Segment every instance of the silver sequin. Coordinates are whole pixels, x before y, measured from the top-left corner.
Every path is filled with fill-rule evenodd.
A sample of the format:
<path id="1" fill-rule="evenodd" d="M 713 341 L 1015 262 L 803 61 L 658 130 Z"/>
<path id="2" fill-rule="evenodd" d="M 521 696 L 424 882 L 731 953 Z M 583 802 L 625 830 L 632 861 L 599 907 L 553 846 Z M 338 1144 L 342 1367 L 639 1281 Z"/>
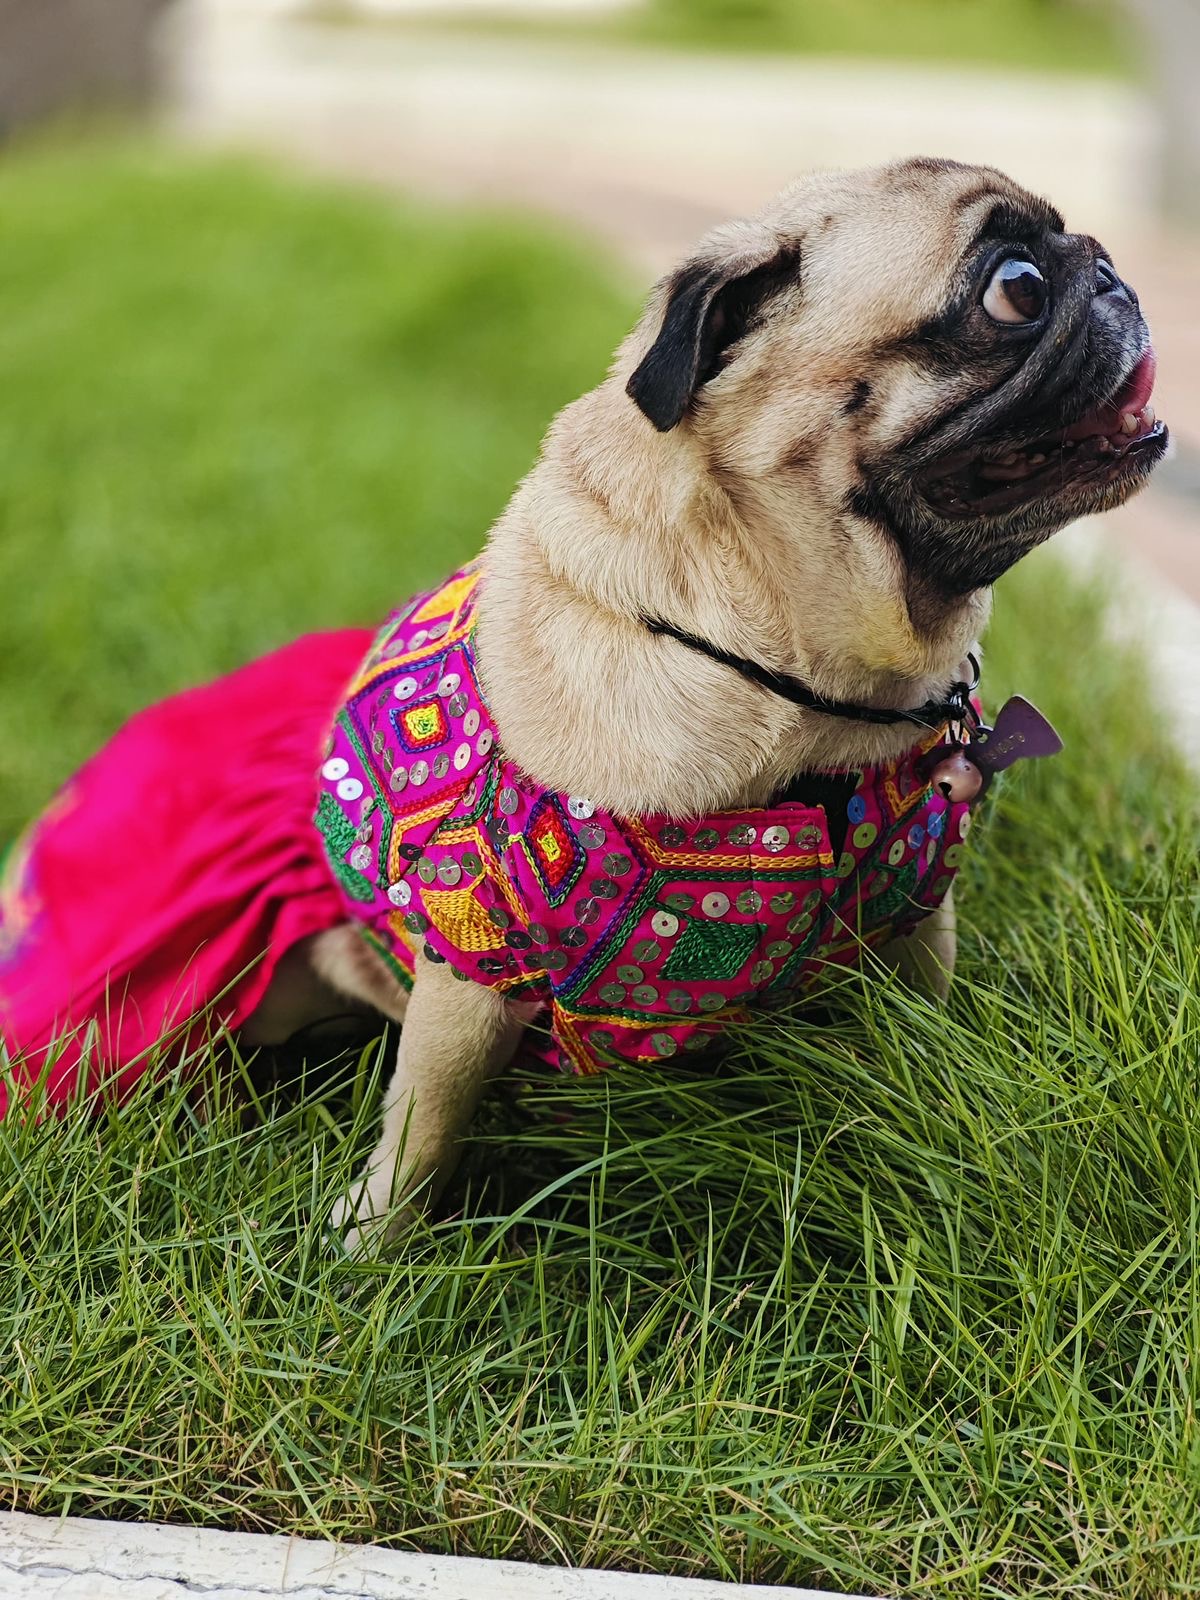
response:
<path id="1" fill-rule="evenodd" d="M 620 877 L 626 875 L 632 868 L 633 863 L 628 855 L 618 852 L 611 852 L 604 857 L 602 864 L 604 871 L 612 877 Z"/>
<path id="2" fill-rule="evenodd" d="M 412 764 L 409 773 L 410 782 L 415 786 L 419 787 L 427 781 L 429 774 L 429 767 L 427 761 L 419 760 Z"/>
<path id="3" fill-rule="evenodd" d="M 406 881 L 402 880 L 391 885 L 387 892 L 389 902 L 398 907 L 405 907 L 410 903 L 412 896 L 412 888 Z"/>
<path id="4" fill-rule="evenodd" d="M 709 1012 L 720 1010 L 725 1003 L 724 997 L 720 994 L 708 993 L 700 996 L 697 1003 L 702 1011 Z"/>
<path id="5" fill-rule="evenodd" d="M 631 997 L 634 1003 L 640 1006 L 652 1006 L 658 1001 L 658 990 L 651 984 L 641 984 L 633 989 Z"/>
<path id="6" fill-rule="evenodd" d="M 508 816 L 514 815 L 518 809 L 519 797 L 516 789 L 511 786 L 505 786 L 500 789 L 498 797 L 498 805 L 501 812 Z"/>
<path id="7" fill-rule="evenodd" d="M 364 872 L 372 865 L 373 853 L 369 846 L 365 844 L 360 844 L 353 849 L 349 858 L 350 865 L 360 872 Z"/>
<path id="8" fill-rule="evenodd" d="M 437 866 L 430 857 L 424 856 L 418 861 L 416 869 L 419 878 L 427 885 L 433 883 L 437 875 Z"/>
<path id="9" fill-rule="evenodd" d="M 738 894 L 735 903 L 738 911 L 746 915 L 753 915 L 760 910 L 763 902 L 761 894 L 754 890 L 745 890 Z"/>
<path id="10" fill-rule="evenodd" d="M 624 985 L 611 983 L 601 986 L 598 992 L 600 1000 L 609 1005 L 618 1005 L 624 1002 L 626 995 L 626 991 Z"/>
<path id="11" fill-rule="evenodd" d="M 661 953 L 659 944 L 654 939 L 641 939 L 632 946 L 631 953 L 635 960 L 641 962 L 654 962 Z"/>
<path id="12" fill-rule="evenodd" d="M 592 816 L 595 808 L 592 802 L 584 796 L 573 795 L 568 797 L 568 810 L 571 816 L 578 820 L 586 820 Z"/>
<path id="13" fill-rule="evenodd" d="M 345 777 L 349 771 L 349 764 L 342 757 L 334 757 L 326 761 L 322 769 L 322 774 L 325 779 L 331 782 L 336 782 Z"/>
<path id="14" fill-rule="evenodd" d="M 490 729 L 485 728 L 480 734 L 476 744 L 476 751 L 481 756 L 486 755 L 491 749 L 494 742 L 494 735 Z"/>
<path id="15" fill-rule="evenodd" d="M 458 862 L 452 859 L 444 859 L 439 865 L 437 871 L 438 879 L 448 887 L 453 887 L 458 884 L 462 876 L 462 870 Z"/>
<path id="16" fill-rule="evenodd" d="M 770 901 L 770 910 L 777 915 L 787 914 L 794 907 L 796 899 L 794 892 L 785 890 L 772 895 Z"/>
<path id="17" fill-rule="evenodd" d="M 433 765 L 433 772 L 435 777 L 440 779 L 446 776 L 448 772 L 450 764 L 450 759 L 447 754 L 441 753 L 435 759 Z"/>
<path id="18" fill-rule="evenodd" d="M 763 847 L 770 853 L 779 853 L 787 847 L 789 837 L 787 828 L 780 825 L 772 825 L 765 829 L 762 836 Z"/>
<path id="19" fill-rule="evenodd" d="M 736 846 L 750 846 L 756 841 L 757 831 L 753 826 L 746 824 L 736 824 L 729 831 L 729 842 Z"/>
<path id="20" fill-rule="evenodd" d="M 442 698 L 450 698 L 459 688 L 461 681 L 459 674 L 451 672 L 444 675 L 437 684 L 437 695 Z"/>
<path id="21" fill-rule="evenodd" d="M 577 831 L 577 837 L 586 850 L 595 850 L 602 847 L 606 840 L 605 830 L 599 823 L 589 822 L 581 826 Z"/>
<path id="22" fill-rule="evenodd" d="M 616 973 L 619 980 L 626 984 L 635 985 L 641 983 L 645 977 L 642 969 L 635 965 L 625 964 L 618 967 Z"/>
<path id="23" fill-rule="evenodd" d="M 479 711 L 474 707 L 465 712 L 463 719 L 463 733 L 469 737 L 473 737 L 479 728 L 480 720 Z"/>
<path id="24" fill-rule="evenodd" d="M 659 938 L 672 938 L 679 930 L 679 919 L 673 914 L 667 911 L 659 910 L 652 915 L 650 924 L 653 931 Z"/>
<path id="25" fill-rule="evenodd" d="M 688 992 L 683 990 L 671 990 L 667 996 L 667 1005 L 674 1013 L 685 1014 L 691 1010 L 691 998 Z"/>
<path id="26" fill-rule="evenodd" d="M 408 700 L 417 692 L 418 686 L 416 678 L 409 676 L 405 676 L 397 681 L 393 688 L 393 696 L 399 700 Z"/>
<path id="27" fill-rule="evenodd" d="M 488 916 L 493 925 L 501 929 L 507 929 L 511 924 L 512 919 L 510 913 L 503 907 L 496 906 L 489 909 Z"/>
<path id="28" fill-rule="evenodd" d="M 404 789 L 408 781 L 407 769 L 402 766 L 395 766 L 392 771 L 389 780 L 389 786 L 393 791 L 398 792 Z"/>
<path id="29" fill-rule="evenodd" d="M 696 848 L 702 850 L 714 849 L 720 842 L 720 836 L 717 830 L 713 828 L 700 828 L 693 837 L 693 843 Z"/>
<path id="30" fill-rule="evenodd" d="M 656 1033 L 651 1036 L 651 1046 L 658 1057 L 669 1057 L 675 1054 L 678 1047 L 676 1039 L 670 1033 Z"/>
<path id="31" fill-rule="evenodd" d="M 705 916 L 712 918 L 720 918 L 725 916 L 730 908 L 729 898 L 722 892 L 712 892 L 704 897 L 701 903 L 701 909 Z"/>

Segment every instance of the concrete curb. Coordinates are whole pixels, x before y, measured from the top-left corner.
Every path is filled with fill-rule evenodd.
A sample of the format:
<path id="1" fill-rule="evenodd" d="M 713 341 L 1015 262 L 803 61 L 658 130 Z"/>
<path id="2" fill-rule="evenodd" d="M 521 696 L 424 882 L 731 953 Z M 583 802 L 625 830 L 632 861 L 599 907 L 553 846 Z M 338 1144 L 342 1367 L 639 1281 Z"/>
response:
<path id="1" fill-rule="evenodd" d="M 0 1596 L 13 1600 L 185 1600 L 201 1594 L 205 1600 L 263 1600 L 267 1596 L 290 1600 L 751 1600 L 862 1600 L 788 1587 L 742 1586 L 699 1580 L 633 1575 L 391 1551 L 368 1545 L 340 1545 L 326 1541 L 79 1518 L 52 1519 L 18 1513 L 0 1513 Z"/>

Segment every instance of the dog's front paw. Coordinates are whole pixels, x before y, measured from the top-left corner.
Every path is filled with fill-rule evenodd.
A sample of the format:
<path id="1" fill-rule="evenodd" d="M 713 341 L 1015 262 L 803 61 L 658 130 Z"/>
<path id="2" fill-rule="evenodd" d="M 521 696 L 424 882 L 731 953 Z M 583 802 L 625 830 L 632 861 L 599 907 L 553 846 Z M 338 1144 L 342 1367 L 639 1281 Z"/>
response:
<path id="1" fill-rule="evenodd" d="M 409 1205 L 394 1205 L 390 1177 L 385 1182 L 380 1174 L 367 1174 L 336 1202 L 330 1214 L 329 1225 L 331 1230 L 341 1234 L 343 1246 L 350 1255 L 368 1255 L 387 1245 L 403 1240 L 412 1232 L 418 1217 Z"/>

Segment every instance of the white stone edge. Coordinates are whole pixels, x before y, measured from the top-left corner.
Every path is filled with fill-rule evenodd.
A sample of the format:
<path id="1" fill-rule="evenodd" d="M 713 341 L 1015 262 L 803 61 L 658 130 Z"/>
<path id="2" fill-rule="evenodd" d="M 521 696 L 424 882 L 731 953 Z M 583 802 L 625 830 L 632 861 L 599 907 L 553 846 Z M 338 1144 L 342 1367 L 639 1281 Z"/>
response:
<path id="1" fill-rule="evenodd" d="M 0 1596 L 32 1600 L 264 1600 L 474 1600 L 739 1600 L 864 1600 L 789 1587 L 746 1586 L 693 1579 L 637 1575 L 395 1551 L 372 1546 L 158 1524 L 50 1517 L 0 1512 Z"/>

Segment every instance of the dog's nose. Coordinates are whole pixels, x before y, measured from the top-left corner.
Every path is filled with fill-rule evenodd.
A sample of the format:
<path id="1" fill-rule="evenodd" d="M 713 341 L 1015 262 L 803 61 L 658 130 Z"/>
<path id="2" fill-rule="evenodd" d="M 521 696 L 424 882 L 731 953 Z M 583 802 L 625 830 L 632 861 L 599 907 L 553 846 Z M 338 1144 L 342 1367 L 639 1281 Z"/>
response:
<path id="1" fill-rule="evenodd" d="M 1102 259 L 1098 259 L 1095 264 L 1096 276 L 1095 296 L 1101 296 L 1115 294 L 1121 295 L 1129 301 L 1135 310 L 1140 309 L 1137 296 L 1133 289 L 1120 278 L 1110 263 Z"/>

